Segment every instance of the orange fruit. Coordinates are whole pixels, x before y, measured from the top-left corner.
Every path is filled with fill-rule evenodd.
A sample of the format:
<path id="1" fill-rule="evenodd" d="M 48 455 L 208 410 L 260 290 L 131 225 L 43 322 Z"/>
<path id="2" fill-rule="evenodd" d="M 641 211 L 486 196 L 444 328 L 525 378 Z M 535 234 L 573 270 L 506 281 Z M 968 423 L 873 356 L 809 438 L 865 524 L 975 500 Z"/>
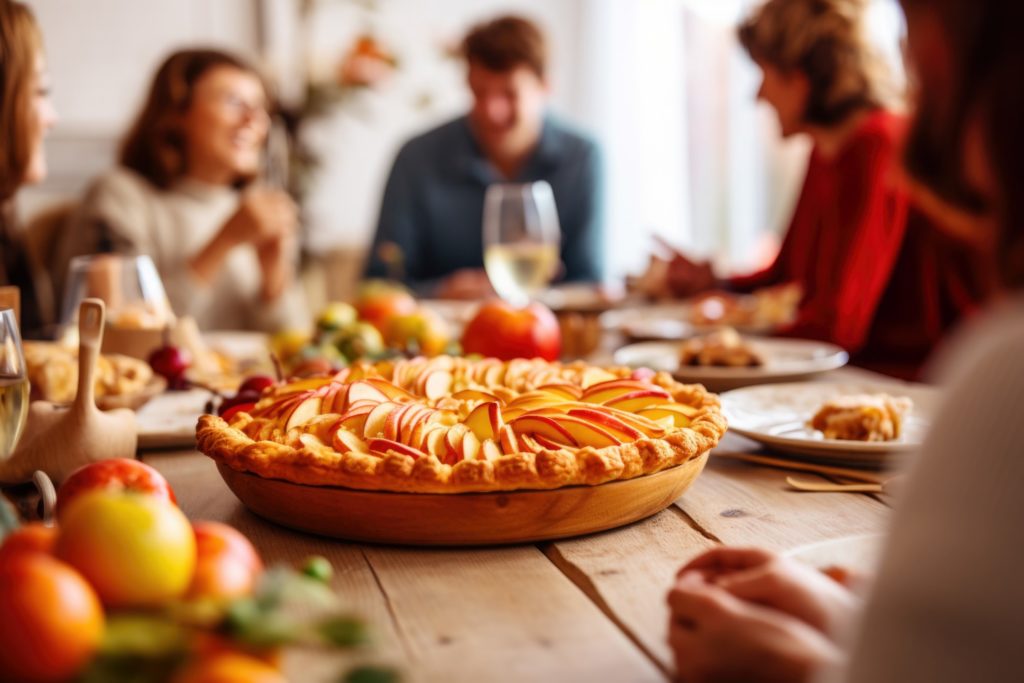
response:
<path id="1" fill-rule="evenodd" d="M 0 680 L 33 682 L 64 680 L 74 675 L 90 660 L 100 643 L 104 627 L 104 617 L 100 601 L 91 586 L 68 565 L 46 554 L 28 551 L 11 555 L 0 564 Z"/>
<path id="2" fill-rule="evenodd" d="M 220 652 L 215 654 L 198 659 L 177 674 L 173 679 L 173 683 L 287 683 L 287 680 L 280 671 L 260 660 L 250 656 L 235 652 Z"/>
<path id="3" fill-rule="evenodd" d="M 247 595 L 251 593 L 263 568 L 259 555 L 248 539 L 237 530 L 225 524 L 208 521 L 197 521 L 192 524 L 196 538 L 197 560 L 191 583 L 186 598 L 199 598 L 226 599 Z"/>
<path id="4" fill-rule="evenodd" d="M 44 526 L 41 522 L 33 522 L 20 527 L 5 537 L 0 548 L 0 560 L 22 552 L 41 552 L 45 554 L 52 554 L 57 536 L 57 528 Z"/>

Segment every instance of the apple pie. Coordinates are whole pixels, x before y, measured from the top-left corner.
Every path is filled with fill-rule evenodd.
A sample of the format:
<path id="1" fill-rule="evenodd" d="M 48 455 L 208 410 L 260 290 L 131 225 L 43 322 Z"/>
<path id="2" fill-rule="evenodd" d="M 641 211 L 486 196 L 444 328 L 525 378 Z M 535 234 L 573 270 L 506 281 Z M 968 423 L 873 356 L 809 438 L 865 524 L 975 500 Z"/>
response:
<path id="1" fill-rule="evenodd" d="M 715 446 L 727 427 L 716 397 L 701 386 L 678 384 L 669 374 L 546 362 L 540 359 L 507 361 L 440 356 L 356 364 L 332 376 L 299 380 L 267 389 L 251 411 L 234 413 L 228 422 L 211 414 L 200 417 L 197 432 L 199 449 L 222 465 L 266 477 L 313 485 L 334 485 L 360 489 L 432 493 L 556 488 L 571 485 L 591 485 L 653 473 L 701 456 Z"/>
<path id="2" fill-rule="evenodd" d="M 680 353 L 680 366 L 747 367 L 757 367 L 764 364 L 764 360 L 757 350 L 743 339 L 734 328 L 725 328 L 702 336 L 692 338 L 683 343 Z"/>
<path id="3" fill-rule="evenodd" d="M 879 394 L 850 395 L 834 398 L 823 404 L 808 424 L 812 428 L 822 432 L 826 439 L 852 440 L 874 442 L 895 440 L 900 436 L 903 422 L 912 405 L 912 401 L 906 397 L 893 397 L 885 393 Z"/>

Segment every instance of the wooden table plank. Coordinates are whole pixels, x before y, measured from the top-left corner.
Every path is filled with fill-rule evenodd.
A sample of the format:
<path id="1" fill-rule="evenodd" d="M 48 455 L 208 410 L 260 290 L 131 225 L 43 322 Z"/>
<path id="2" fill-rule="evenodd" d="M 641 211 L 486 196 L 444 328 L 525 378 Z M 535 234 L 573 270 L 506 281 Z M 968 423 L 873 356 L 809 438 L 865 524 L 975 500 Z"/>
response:
<path id="1" fill-rule="evenodd" d="M 382 632 L 385 658 L 400 659 L 412 680 L 433 681 L 611 680 L 663 681 L 667 678 L 577 587 L 534 546 L 466 550 L 410 549 L 350 544 L 297 533 L 266 522 L 246 511 L 224 484 L 211 460 L 194 453 L 147 453 L 144 460 L 159 469 L 169 480 L 185 513 L 192 519 L 215 519 L 233 525 L 248 536 L 268 563 L 283 562 L 295 565 L 311 554 L 325 555 L 336 566 L 335 590 Z M 325 666 L 318 658 L 300 657 L 285 664 L 296 680 L 329 680 L 309 667 Z"/>
<path id="2" fill-rule="evenodd" d="M 395 613 L 415 670 L 425 681 L 613 681 L 665 681 L 665 677 L 600 610 L 533 546 L 466 550 L 407 549 L 367 547 L 366 552 Z"/>
<path id="3" fill-rule="evenodd" d="M 760 467 L 734 460 L 716 457 L 713 453 L 705 470 L 692 487 L 675 505 L 693 520 L 698 527 L 714 539 L 730 545 L 753 545 L 778 550 L 787 550 L 814 542 L 858 535 L 884 532 L 890 509 L 877 499 L 863 494 L 798 492 L 789 488 L 785 481 L 786 473 L 777 469 Z M 742 449 L 751 443 L 728 434 L 718 449 Z M 806 478 L 812 479 L 817 476 L 809 473 Z"/>
<path id="4" fill-rule="evenodd" d="M 666 642 L 668 613 L 665 597 L 676 571 L 686 562 L 715 544 L 693 528 L 675 508 L 670 508 L 646 520 L 617 530 L 549 544 L 544 550 L 551 561 L 563 571 L 651 657 L 666 674 L 672 671 L 671 654 Z"/>

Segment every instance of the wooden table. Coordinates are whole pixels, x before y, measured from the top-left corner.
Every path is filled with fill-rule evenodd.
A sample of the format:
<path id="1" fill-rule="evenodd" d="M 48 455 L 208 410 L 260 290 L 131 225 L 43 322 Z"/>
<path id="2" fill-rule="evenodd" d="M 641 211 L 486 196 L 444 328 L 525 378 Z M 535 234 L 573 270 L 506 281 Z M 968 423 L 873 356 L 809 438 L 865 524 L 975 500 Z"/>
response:
<path id="1" fill-rule="evenodd" d="M 400 665 L 412 681 L 671 681 L 672 657 L 665 641 L 667 620 L 666 593 L 678 566 L 715 544 L 750 545 L 785 550 L 814 542 L 880 532 L 890 513 L 883 497 L 862 494 L 793 492 L 786 486 L 785 473 L 715 456 L 726 452 L 753 452 L 756 444 L 728 434 L 693 487 L 668 509 L 648 519 L 617 530 L 574 539 L 530 545 L 468 549 L 416 549 L 348 543 L 301 534 L 266 522 L 247 511 L 223 483 L 212 461 L 194 451 L 146 452 L 141 459 L 163 471 L 176 491 L 180 505 L 190 518 L 226 521 L 249 536 L 267 563 L 298 563 L 311 554 L 325 555 L 336 566 L 335 590 L 378 629 L 382 658 Z M 334 680 L 338 665 L 298 656 L 285 664 L 294 681 Z M 830 379 L 865 379 L 861 371 L 841 371 Z"/>

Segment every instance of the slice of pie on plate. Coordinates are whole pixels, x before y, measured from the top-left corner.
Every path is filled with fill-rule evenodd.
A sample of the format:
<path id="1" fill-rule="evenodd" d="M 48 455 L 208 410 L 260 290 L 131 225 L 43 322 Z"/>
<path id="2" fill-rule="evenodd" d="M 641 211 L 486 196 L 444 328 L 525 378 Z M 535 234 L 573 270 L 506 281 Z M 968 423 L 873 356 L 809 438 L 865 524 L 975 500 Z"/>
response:
<path id="1" fill-rule="evenodd" d="M 225 466 L 266 477 L 313 485 L 332 485 L 368 490 L 438 493 L 557 488 L 572 485 L 593 485 L 653 473 L 701 456 L 715 446 L 727 427 L 717 397 L 698 385 L 682 385 L 665 372 L 646 377 L 628 368 L 600 368 L 581 363 L 550 363 L 539 359 L 507 361 L 442 356 L 356 364 L 332 376 L 299 380 L 269 388 L 251 411 L 233 414 L 229 422 L 212 415 L 201 416 L 197 429 L 199 449 Z"/>
<path id="2" fill-rule="evenodd" d="M 873 442 L 896 440 L 900 436 L 903 422 L 912 405 L 912 401 L 906 397 L 894 397 L 888 394 L 863 394 L 842 396 L 826 401 L 808 423 L 812 428 L 822 432 L 826 439 L 851 440 Z"/>

